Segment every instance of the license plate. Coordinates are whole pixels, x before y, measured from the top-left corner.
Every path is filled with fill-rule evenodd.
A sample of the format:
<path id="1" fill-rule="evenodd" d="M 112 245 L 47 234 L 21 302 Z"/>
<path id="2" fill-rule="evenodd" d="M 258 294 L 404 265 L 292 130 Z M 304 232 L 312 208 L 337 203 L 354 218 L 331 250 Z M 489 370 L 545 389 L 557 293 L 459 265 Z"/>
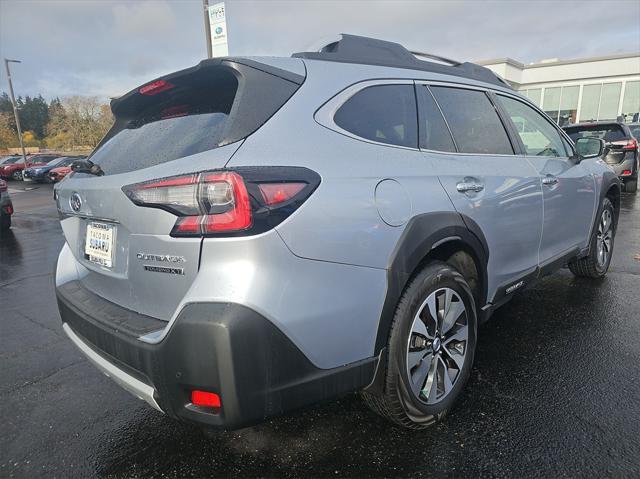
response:
<path id="1" fill-rule="evenodd" d="M 115 233 L 115 226 L 103 223 L 92 222 L 87 225 L 85 247 L 85 256 L 90 261 L 106 267 L 112 267 L 113 252 Z"/>

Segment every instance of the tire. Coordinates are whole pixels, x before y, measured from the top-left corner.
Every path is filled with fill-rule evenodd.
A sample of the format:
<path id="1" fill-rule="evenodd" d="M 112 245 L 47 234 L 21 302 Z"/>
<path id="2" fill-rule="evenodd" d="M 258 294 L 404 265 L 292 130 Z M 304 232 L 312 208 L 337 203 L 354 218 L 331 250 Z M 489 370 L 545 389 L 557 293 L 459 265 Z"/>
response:
<path id="1" fill-rule="evenodd" d="M 635 179 L 625 182 L 625 192 L 631 193 L 635 193 L 637 191 L 638 183 L 638 178 L 636 177 Z"/>
<path id="2" fill-rule="evenodd" d="M 475 352 L 477 335 L 477 317 L 472 292 L 462 275 L 451 266 L 442 262 L 433 262 L 420 271 L 407 286 L 398 304 L 391 327 L 386 351 L 387 357 L 383 391 L 377 393 L 362 392 L 363 400 L 373 411 L 399 425 L 412 429 L 423 429 L 442 420 L 450 410 L 461 393 L 469 377 Z M 443 321 L 442 316 L 436 313 L 438 325 L 429 311 L 440 310 L 443 304 L 449 304 Z"/>
<path id="3" fill-rule="evenodd" d="M 597 278 L 601 278 L 605 276 L 608 270 L 610 264 L 613 251 L 615 237 L 616 227 L 615 211 L 612 203 L 608 198 L 604 198 L 598 215 L 598 219 L 592 235 L 589 247 L 589 253 L 586 257 L 570 262 L 568 266 L 571 272 L 578 277 Z"/>
<path id="4" fill-rule="evenodd" d="M 11 225 L 11 216 L 9 215 L 0 215 L 0 231 L 6 231 L 10 229 Z"/>
<path id="5" fill-rule="evenodd" d="M 16 181 L 22 181 L 23 179 L 23 175 L 22 170 L 17 170 L 13 172 L 11 178 Z"/>

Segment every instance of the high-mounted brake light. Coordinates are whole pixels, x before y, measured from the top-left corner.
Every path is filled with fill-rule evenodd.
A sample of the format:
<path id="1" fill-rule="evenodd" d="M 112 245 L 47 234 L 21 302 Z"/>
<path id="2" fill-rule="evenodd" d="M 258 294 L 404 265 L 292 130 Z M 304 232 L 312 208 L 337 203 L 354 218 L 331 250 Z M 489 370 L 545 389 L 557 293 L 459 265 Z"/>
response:
<path id="1" fill-rule="evenodd" d="M 151 96 L 168 90 L 174 88 L 174 85 L 164 80 L 158 80 L 148 84 L 144 86 L 139 89 L 139 93 L 145 95 Z"/>
<path id="2" fill-rule="evenodd" d="M 305 168 L 293 167 L 243 167 L 233 170 L 209 171 L 159 179 L 126 186 L 121 189 L 135 205 L 163 209 L 177 216 L 171 236 L 221 236 L 255 234 L 273 228 L 299 207 L 319 184 L 320 179 L 317 174 Z"/>

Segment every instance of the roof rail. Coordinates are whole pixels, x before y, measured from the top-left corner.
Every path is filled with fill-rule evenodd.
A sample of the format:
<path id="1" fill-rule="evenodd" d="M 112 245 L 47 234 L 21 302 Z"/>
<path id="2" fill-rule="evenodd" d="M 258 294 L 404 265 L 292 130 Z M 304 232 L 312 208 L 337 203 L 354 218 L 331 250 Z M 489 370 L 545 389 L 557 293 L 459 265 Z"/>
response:
<path id="1" fill-rule="evenodd" d="M 410 53 L 417 57 L 421 57 L 430 59 L 434 60 L 454 66 L 458 66 L 462 64 L 461 62 L 444 57 L 424 52 L 410 51 Z"/>
<path id="2" fill-rule="evenodd" d="M 339 39 L 323 46 L 318 51 L 293 53 L 292 57 L 319 60 L 402 68 L 418 70 L 457 76 L 511 88 L 509 84 L 489 69 L 469 62 L 460 62 L 436 55 L 419 52 L 411 52 L 403 46 L 397 43 L 366 37 L 347 34 L 341 34 Z M 424 57 L 435 61 L 427 61 L 421 60 L 416 57 Z"/>

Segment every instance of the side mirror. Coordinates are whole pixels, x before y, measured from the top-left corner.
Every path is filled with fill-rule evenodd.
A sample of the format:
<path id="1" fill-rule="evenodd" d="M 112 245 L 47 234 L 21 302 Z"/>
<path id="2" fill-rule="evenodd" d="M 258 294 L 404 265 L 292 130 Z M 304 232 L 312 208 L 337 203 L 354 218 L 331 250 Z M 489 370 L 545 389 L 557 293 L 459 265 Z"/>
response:
<path id="1" fill-rule="evenodd" d="M 579 138 L 575 143 L 577 153 L 580 160 L 600 157 L 603 153 L 605 148 L 605 144 L 604 140 L 597 138 Z"/>

